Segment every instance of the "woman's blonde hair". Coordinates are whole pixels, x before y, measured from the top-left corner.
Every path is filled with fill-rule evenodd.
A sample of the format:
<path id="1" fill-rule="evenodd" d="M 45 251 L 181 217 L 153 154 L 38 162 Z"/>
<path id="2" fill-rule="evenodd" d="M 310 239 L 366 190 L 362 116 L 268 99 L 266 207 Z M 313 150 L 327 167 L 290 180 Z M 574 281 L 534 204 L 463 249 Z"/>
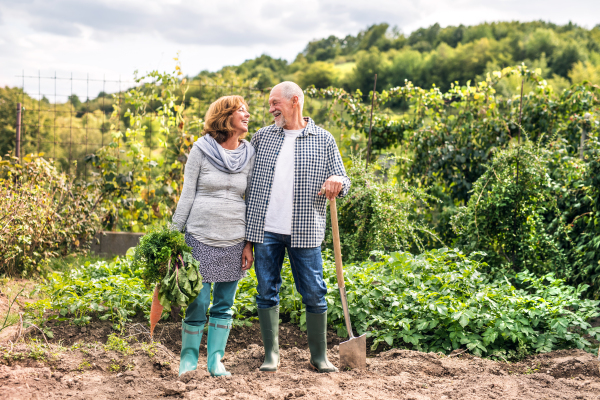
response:
<path id="1" fill-rule="evenodd" d="M 209 134 L 220 144 L 221 144 L 230 138 L 235 132 L 231 124 L 231 115 L 243 105 L 248 111 L 248 106 L 243 97 L 238 95 L 232 95 L 230 96 L 224 96 L 218 99 L 211 104 L 205 116 L 204 130 L 202 134 Z M 247 135 L 245 134 L 240 137 L 240 140 Z"/>

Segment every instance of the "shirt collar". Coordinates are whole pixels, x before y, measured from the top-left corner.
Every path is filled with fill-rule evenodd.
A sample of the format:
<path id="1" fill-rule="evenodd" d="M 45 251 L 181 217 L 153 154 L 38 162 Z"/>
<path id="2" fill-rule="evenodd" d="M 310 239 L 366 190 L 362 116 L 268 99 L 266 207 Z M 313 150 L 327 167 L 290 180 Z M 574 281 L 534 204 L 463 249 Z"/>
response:
<path id="1" fill-rule="evenodd" d="M 316 129 L 316 125 L 312 119 L 313 118 L 307 117 L 303 117 L 303 118 L 307 123 L 307 124 L 303 131 L 299 136 L 300 137 L 304 137 L 308 135 L 309 134 L 315 135 L 317 134 Z M 279 128 L 278 132 L 280 135 L 284 135 L 284 130 L 283 128 Z"/>

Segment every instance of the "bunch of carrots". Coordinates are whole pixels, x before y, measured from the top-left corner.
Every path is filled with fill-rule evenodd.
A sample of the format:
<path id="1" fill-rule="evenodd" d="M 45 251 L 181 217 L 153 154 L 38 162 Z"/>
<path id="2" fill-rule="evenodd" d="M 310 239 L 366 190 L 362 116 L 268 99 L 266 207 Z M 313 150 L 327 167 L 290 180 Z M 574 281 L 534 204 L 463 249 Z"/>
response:
<path id="1" fill-rule="evenodd" d="M 165 226 L 157 229 L 143 236 L 134 253 L 134 262 L 137 268 L 142 268 L 142 276 L 148 286 L 155 285 L 150 315 L 150 332 L 152 336 L 154 329 L 160 319 L 164 310 L 169 311 L 172 305 L 177 306 L 187 306 L 197 297 L 202 287 L 202 280 L 198 270 L 199 262 L 194 259 L 191 253 L 191 248 L 185 244 L 185 239 L 183 234 Z"/>

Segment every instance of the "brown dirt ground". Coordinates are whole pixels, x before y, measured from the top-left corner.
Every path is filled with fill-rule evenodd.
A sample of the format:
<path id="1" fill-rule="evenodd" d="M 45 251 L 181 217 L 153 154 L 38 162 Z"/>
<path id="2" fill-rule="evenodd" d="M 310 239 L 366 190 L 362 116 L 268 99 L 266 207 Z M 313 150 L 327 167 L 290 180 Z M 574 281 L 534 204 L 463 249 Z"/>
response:
<path id="1" fill-rule="evenodd" d="M 234 328 L 231 333 L 224 362 L 233 375 L 229 377 L 211 378 L 206 371 L 205 339 L 201 347 L 199 370 L 177 377 L 181 323 L 160 323 L 154 338 L 162 343 L 148 349 L 147 328 L 142 324 L 132 324 L 123 336 L 128 338 L 134 354 L 127 354 L 105 349 L 103 345 L 111 332 L 110 323 L 96 321 L 82 328 L 64 323 L 53 328 L 54 338 L 44 347 L 44 339 L 31 336 L 15 344 L 8 342 L 0 343 L 0 399 L 144 399 L 169 398 L 204 399 L 414 399 L 600 399 L 600 362 L 592 355 L 579 350 L 565 350 L 534 356 L 517 363 L 495 362 L 464 354 L 453 357 L 396 349 L 383 352 L 368 358 L 366 370 L 345 371 L 331 374 L 317 374 L 308 367 L 308 354 L 305 334 L 292 324 L 282 324 L 280 334 L 282 361 L 278 374 L 262 374 L 257 371 L 263 356 L 258 325 Z M 329 358 L 334 364 L 338 364 L 338 341 L 334 334 L 329 333 Z"/>

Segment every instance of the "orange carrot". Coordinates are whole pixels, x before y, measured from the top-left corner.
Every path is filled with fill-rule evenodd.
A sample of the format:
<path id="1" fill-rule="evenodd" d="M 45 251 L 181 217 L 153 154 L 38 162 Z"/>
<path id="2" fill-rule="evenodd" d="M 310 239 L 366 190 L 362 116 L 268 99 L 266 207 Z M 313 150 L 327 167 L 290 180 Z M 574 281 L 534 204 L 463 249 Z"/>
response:
<path id="1" fill-rule="evenodd" d="M 160 320 L 162 313 L 164 307 L 160 303 L 158 297 L 159 289 L 159 285 L 157 284 L 154 291 L 153 298 L 150 315 L 150 334 L 152 338 L 153 332 L 156 325 L 159 320 Z"/>

